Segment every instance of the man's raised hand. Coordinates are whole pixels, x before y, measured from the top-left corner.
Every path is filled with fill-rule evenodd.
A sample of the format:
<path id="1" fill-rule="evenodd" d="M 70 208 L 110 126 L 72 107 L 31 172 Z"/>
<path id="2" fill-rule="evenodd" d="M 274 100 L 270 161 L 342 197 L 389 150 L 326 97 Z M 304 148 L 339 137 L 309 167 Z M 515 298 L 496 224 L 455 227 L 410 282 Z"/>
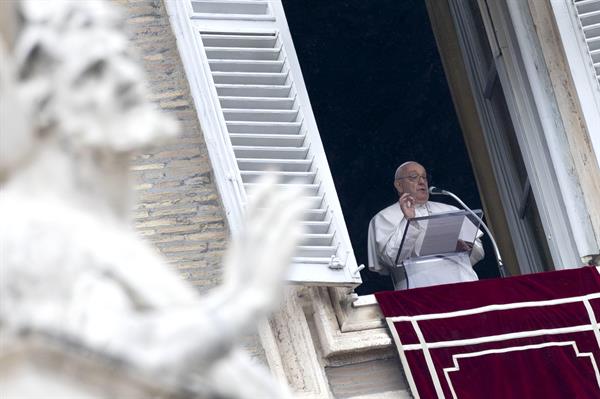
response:
<path id="1" fill-rule="evenodd" d="M 415 217 L 415 199 L 410 193 L 405 193 L 400 196 L 399 201 L 400 206 L 405 218 L 410 219 Z"/>

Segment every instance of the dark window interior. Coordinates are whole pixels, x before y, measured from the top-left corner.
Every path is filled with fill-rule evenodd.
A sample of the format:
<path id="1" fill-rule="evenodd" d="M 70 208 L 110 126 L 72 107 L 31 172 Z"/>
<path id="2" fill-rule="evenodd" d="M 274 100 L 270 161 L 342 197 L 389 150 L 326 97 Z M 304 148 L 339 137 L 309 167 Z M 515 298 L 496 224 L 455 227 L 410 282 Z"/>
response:
<path id="1" fill-rule="evenodd" d="M 372 216 L 398 199 L 392 184 L 395 168 L 404 161 L 415 160 L 423 164 L 433 178 L 430 184 L 452 191 L 473 208 L 482 208 L 469 160 L 423 0 L 381 0 L 377 1 L 351 0 L 330 1 L 314 0 L 282 0 L 312 105 L 343 210 L 358 264 L 367 263 L 367 227 Z M 356 291 L 362 294 L 393 288 L 389 279 L 366 270 L 362 272 L 363 283 Z M 496 276 L 497 272 L 492 249 L 486 237 L 484 244 L 487 257 L 474 268 L 481 278 Z M 449 198 L 435 196 L 432 200 L 457 205 Z"/>

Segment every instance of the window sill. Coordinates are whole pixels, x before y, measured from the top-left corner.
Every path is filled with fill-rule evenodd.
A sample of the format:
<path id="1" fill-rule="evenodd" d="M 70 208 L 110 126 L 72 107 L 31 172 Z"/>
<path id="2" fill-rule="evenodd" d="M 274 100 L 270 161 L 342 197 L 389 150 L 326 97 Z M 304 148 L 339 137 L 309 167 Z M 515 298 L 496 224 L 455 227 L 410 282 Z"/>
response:
<path id="1" fill-rule="evenodd" d="M 336 364 L 371 360 L 391 357 L 396 354 L 390 334 L 385 327 L 382 315 L 373 295 L 360 297 L 352 303 L 354 298 L 346 293 L 348 289 L 338 288 L 315 287 L 311 292 L 311 300 L 313 307 L 313 316 L 316 329 L 321 345 L 323 355 L 330 365 Z"/>

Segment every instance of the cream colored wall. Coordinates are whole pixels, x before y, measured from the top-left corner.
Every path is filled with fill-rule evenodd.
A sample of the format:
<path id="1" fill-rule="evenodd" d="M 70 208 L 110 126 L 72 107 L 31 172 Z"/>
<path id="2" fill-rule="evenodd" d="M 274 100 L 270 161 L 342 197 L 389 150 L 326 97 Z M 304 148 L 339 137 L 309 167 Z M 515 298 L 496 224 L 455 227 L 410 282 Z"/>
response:
<path id="1" fill-rule="evenodd" d="M 15 3 L 5 1 L 0 3 L 0 38 L 3 42 L 3 44 L 9 50 L 13 45 L 17 31 L 16 21 L 12 16 L 14 15 L 15 9 L 14 10 Z"/>
<path id="2" fill-rule="evenodd" d="M 584 122 L 580 105 L 569 70 L 553 12 L 549 0 L 528 0 L 529 7 L 554 89 L 554 93 L 567 135 L 571 155 L 575 169 L 572 173 L 576 175 L 583 193 L 583 205 L 587 208 L 593 227 L 597 243 L 600 243 L 600 168 L 590 138 L 590 129 Z M 600 249 L 596 254 L 600 253 Z"/>

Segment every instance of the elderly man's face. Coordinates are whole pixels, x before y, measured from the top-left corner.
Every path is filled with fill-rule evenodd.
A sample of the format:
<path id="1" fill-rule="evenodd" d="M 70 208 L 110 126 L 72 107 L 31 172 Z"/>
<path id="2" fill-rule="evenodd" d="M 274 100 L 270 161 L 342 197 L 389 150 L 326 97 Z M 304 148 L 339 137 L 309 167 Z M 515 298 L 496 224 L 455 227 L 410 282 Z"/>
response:
<path id="1" fill-rule="evenodd" d="M 413 196 L 417 204 L 423 204 L 428 201 L 429 196 L 427 175 L 424 167 L 417 163 L 410 163 L 402 168 L 399 178 L 395 180 L 394 184 L 399 194 L 408 193 Z"/>

